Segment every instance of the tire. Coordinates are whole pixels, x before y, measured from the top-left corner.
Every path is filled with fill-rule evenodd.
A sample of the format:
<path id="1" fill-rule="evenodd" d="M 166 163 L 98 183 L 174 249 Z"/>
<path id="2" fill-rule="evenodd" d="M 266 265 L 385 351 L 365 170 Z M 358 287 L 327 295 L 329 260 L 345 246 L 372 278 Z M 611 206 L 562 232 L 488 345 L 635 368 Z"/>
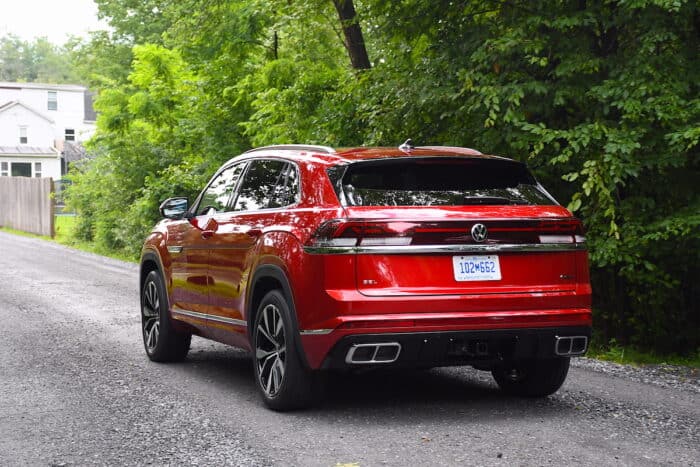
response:
<path id="1" fill-rule="evenodd" d="M 281 292 L 276 289 L 267 293 L 262 299 L 256 313 L 252 332 L 253 340 L 253 362 L 256 384 L 267 407 L 277 411 L 285 411 L 310 407 L 315 391 L 315 376 L 312 371 L 306 368 L 302 362 L 295 343 L 294 329 L 291 319 L 291 307 Z"/>
<path id="2" fill-rule="evenodd" d="M 526 397 L 545 397 L 554 393 L 563 385 L 568 373 L 570 358 L 556 358 L 510 362 L 492 370 L 492 374 L 499 387 L 505 392 L 512 395 Z"/>
<path id="3" fill-rule="evenodd" d="M 157 271 L 151 271 L 147 276 L 142 290 L 141 301 L 142 334 L 146 353 L 150 360 L 157 362 L 175 362 L 185 360 L 190 347 L 191 333 L 178 333 L 173 327 L 169 313 L 167 296 L 162 277 Z"/>

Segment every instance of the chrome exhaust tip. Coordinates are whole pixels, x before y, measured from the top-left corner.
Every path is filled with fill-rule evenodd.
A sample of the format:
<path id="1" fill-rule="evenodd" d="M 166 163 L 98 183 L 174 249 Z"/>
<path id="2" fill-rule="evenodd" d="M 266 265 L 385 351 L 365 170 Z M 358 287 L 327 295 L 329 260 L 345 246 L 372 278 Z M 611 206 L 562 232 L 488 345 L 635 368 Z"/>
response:
<path id="1" fill-rule="evenodd" d="M 345 362 L 348 364 L 374 364 L 391 363 L 396 361 L 401 351 L 401 345 L 397 342 L 391 342 L 387 343 L 355 344 L 351 346 L 346 355 Z"/>
<path id="2" fill-rule="evenodd" d="M 588 345 L 588 336 L 555 336 L 555 354 L 559 356 L 575 356 L 582 355 L 586 352 Z"/>

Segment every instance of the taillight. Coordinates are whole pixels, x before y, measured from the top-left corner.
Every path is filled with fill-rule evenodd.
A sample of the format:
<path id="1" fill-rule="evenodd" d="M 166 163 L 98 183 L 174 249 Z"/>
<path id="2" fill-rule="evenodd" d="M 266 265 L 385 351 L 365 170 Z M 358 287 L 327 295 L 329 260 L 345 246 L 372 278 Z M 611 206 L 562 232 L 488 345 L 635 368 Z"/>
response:
<path id="1" fill-rule="evenodd" d="M 567 219 L 565 220 L 552 220 L 540 221 L 537 227 L 540 243 L 550 244 L 557 243 L 585 243 L 585 237 L 582 222 L 577 219 Z"/>
<path id="2" fill-rule="evenodd" d="M 419 222 L 352 220 L 334 219 L 321 224 L 307 242 L 307 246 L 316 247 L 397 246 L 454 245 L 478 244 L 483 245 L 512 244 L 577 244 L 586 243 L 582 223 L 577 218 L 533 220 L 504 220 Z M 483 223 L 487 229 L 487 237 L 485 241 L 477 242 L 471 232 L 475 223 Z"/>
<path id="3" fill-rule="evenodd" d="M 342 247 L 365 246 L 403 246 L 410 245 L 416 224 L 403 222 L 346 221 L 338 218 L 324 223 L 316 230 L 307 243 L 308 246 L 319 247 Z"/>

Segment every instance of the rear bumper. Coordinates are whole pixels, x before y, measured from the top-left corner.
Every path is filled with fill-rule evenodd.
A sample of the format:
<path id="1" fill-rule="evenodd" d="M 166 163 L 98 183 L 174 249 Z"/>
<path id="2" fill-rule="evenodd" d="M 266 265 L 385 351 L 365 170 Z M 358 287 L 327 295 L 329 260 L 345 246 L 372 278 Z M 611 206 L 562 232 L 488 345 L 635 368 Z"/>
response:
<path id="1" fill-rule="evenodd" d="M 372 343 L 397 343 L 401 350 L 396 360 L 390 363 L 380 363 L 373 366 L 416 367 L 426 367 L 456 365 L 471 365 L 486 369 L 493 367 L 503 360 L 511 360 L 535 358 L 552 358 L 556 356 L 555 345 L 557 337 L 568 336 L 584 336 L 590 340 L 591 327 L 557 327 L 542 329 L 515 329 L 468 331 L 366 334 L 346 336 L 336 343 L 323 361 L 321 369 L 345 369 L 365 367 L 366 365 L 352 363 L 347 361 L 348 352 L 355 346 Z"/>
<path id="2" fill-rule="evenodd" d="M 535 311 L 382 315 L 355 317 L 346 317 L 343 323 L 334 329 L 302 332 L 301 341 L 310 368 L 346 368 L 355 366 L 345 361 L 349 348 L 356 344 L 395 342 L 401 345 L 400 357 L 390 365 L 408 367 L 481 364 L 488 366 L 490 360 L 514 358 L 542 358 L 555 356 L 555 338 L 565 336 L 585 336 L 589 341 L 591 333 L 591 312 L 588 308 Z M 463 352 L 455 352 L 450 348 L 462 343 L 467 347 Z M 479 352 L 469 350 L 479 345 Z M 487 351 L 482 347 L 485 342 Z"/>

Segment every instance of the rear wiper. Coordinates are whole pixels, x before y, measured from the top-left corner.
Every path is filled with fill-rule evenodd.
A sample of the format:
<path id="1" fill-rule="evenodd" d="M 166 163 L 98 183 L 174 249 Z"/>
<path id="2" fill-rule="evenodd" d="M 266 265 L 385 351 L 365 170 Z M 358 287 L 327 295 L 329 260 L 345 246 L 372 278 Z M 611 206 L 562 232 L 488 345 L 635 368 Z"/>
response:
<path id="1" fill-rule="evenodd" d="M 526 204 L 528 203 L 521 200 L 515 200 L 503 197 L 499 197 L 491 196 L 484 197 L 465 196 L 463 199 L 463 204 L 468 205 L 510 205 L 514 204 L 517 205 Z"/>

